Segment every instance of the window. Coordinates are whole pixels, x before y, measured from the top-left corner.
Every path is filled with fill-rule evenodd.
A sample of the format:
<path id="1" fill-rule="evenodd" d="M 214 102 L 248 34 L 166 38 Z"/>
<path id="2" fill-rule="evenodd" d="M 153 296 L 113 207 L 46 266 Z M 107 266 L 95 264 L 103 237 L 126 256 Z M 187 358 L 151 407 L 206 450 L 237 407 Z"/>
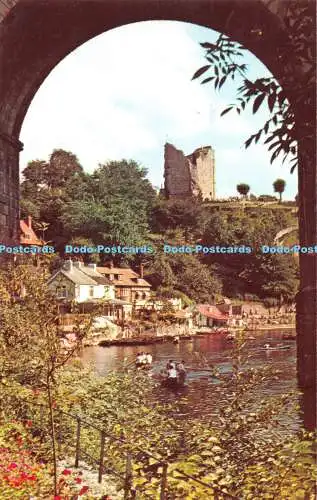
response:
<path id="1" fill-rule="evenodd" d="M 93 297 L 94 295 L 94 286 L 90 286 L 89 289 L 89 297 Z"/>
<path id="2" fill-rule="evenodd" d="M 68 293 L 67 292 L 67 287 L 64 285 L 60 286 L 57 286 L 56 291 L 58 299 L 59 298 L 67 298 Z"/>

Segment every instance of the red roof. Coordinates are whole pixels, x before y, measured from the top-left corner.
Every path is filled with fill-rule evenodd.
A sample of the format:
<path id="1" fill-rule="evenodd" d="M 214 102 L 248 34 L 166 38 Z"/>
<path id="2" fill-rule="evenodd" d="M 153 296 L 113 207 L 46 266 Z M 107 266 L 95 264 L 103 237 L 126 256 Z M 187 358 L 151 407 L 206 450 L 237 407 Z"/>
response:
<path id="1" fill-rule="evenodd" d="M 37 237 L 32 227 L 32 220 L 30 216 L 29 216 L 26 223 L 24 220 L 20 220 L 20 229 L 21 233 L 20 240 L 21 244 L 42 246 L 43 242 Z"/>
<path id="2" fill-rule="evenodd" d="M 202 304 L 197 306 L 197 310 L 204 316 L 214 319 L 219 320 L 225 320 L 229 319 L 229 315 L 225 314 L 224 314 L 215 306 L 206 304 Z"/>
<path id="3" fill-rule="evenodd" d="M 138 287 L 136 288 L 144 287 L 150 289 L 152 285 L 130 268 L 119 268 L 103 266 L 104 267 L 97 267 L 97 271 L 101 274 L 108 277 L 113 284 L 117 287 L 133 288 Z"/>

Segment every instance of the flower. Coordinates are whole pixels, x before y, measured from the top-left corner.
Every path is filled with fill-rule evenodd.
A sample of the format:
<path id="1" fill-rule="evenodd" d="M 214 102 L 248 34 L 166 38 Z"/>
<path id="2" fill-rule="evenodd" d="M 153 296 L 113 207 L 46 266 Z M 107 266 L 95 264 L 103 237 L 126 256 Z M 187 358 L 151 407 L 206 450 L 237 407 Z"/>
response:
<path id="1" fill-rule="evenodd" d="M 58 495 L 55 495 L 54 498 L 54 500 L 62 500 L 62 497 Z"/>
<path id="2" fill-rule="evenodd" d="M 13 462 L 9 464 L 8 469 L 8 470 L 12 470 L 18 467 L 16 463 L 14 462 Z"/>
<path id="3" fill-rule="evenodd" d="M 37 478 L 36 477 L 33 473 L 32 475 L 28 475 L 27 479 L 31 481 L 36 481 Z"/>
<path id="4" fill-rule="evenodd" d="M 83 486 L 79 492 L 78 494 L 80 495 L 84 495 L 89 489 L 89 487 L 87 486 Z"/>
<path id="5" fill-rule="evenodd" d="M 73 480 L 78 484 L 82 483 L 82 479 L 78 477 L 77 477 Z"/>
<path id="6" fill-rule="evenodd" d="M 62 472 L 63 475 L 71 475 L 72 473 L 72 471 L 68 469 L 64 469 Z"/>

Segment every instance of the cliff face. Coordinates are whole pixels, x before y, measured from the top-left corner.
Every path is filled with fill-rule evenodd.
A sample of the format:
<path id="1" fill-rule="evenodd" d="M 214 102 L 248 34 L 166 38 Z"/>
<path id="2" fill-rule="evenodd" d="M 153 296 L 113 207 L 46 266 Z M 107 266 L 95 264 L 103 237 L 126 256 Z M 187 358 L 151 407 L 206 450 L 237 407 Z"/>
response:
<path id="1" fill-rule="evenodd" d="M 203 199 L 215 199 L 215 171 L 214 152 L 210 146 L 196 149 L 191 155 L 185 156 L 183 152 L 177 149 L 171 144 L 167 143 L 165 146 L 165 162 L 164 166 L 165 188 L 165 193 L 168 198 L 177 198 L 200 197 Z"/>

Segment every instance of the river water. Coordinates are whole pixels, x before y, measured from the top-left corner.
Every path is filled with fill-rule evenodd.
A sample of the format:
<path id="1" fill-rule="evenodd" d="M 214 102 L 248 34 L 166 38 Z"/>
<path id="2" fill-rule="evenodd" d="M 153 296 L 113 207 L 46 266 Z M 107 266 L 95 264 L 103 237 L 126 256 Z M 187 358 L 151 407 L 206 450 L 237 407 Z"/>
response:
<path id="1" fill-rule="evenodd" d="M 123 363 L 133 363 L 139 350 L 149 352 L 153 355 L 153 368 L 152 373 L 154 377 L 165 367 L 168 360 L 172 359 L 176 361 L 184 360 L 188 370 L 187 387 L 177 392 L 159 385 L 154 389 L 154 395 L 160 402 L 170 402 L 178 398 L 186 398 L 186 406 L 188 414 L 211 417 L 217 413 L 217 407 L 224 398 L 217 379 L 213 378 L 209 372 L 204 370 L 212 365 L 217 367 L 220 373 L 231 373 L 231 353 L 232 345 L 222 333 L 195 337 L 192 341 L 183 339 L 178 345 L 170 342 L 145 346 L 121 346 L 101 347 L 97 346 L 85 348 L 81 357 L 84 364 L 93 363 L 97 372 L 102 375 L 106 375 L 109 371 L 122 369 Z M 250 333 L 256 339 L 247 341 L 245 350 L 248 357 L 248 366 L 258 368 L 268 366 L 280 371 L 277 379 L 261 386 L 256 394 L 256 400 L 262 400 L 264 396 L 272 396 L 288 392 L 296 389 L 296 346 L 293 340 L 283 340 L 283 334 L 290 334 L 292 330 L 278 331 L 270 331 Z M 299 413 L 295 413 L 281 417 L 281 423 L 296 430 L 300 421 Z M 290 347 L 284 350 L 265 350 L 264 346 L 267 342 L 273 347 L 279 343 Z"/>

